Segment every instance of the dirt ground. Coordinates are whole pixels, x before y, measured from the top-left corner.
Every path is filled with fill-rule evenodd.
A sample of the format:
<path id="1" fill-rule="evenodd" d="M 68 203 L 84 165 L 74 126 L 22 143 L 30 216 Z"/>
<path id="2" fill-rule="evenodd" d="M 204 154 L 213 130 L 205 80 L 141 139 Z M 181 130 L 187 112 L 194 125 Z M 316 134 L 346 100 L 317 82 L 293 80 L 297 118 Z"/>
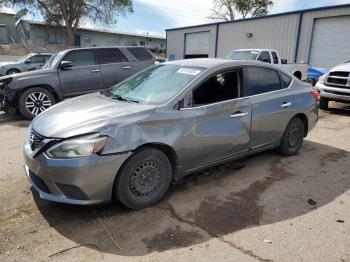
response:
<path id="1" fill-rule="evenodd" d="M 273 152 L 267 152 L 201 172 L 184 179 L 180 184 L 173 186 L 165 198 L 156 206 L 139 211 L 131 211 L 117 204 L 89 207 L 64 205 L 41 200 L 31 188 L 23 170 L 22 147 L 28 122 L 0 115 L 1 150 L 0 155 L 0 261 L 287 261 L 350 261 L 350 106 L 341 105 L 338 109 L 321 113 L 318 125 L 308 136 L 300 153 L 296 156 L 285 158 Z"/>

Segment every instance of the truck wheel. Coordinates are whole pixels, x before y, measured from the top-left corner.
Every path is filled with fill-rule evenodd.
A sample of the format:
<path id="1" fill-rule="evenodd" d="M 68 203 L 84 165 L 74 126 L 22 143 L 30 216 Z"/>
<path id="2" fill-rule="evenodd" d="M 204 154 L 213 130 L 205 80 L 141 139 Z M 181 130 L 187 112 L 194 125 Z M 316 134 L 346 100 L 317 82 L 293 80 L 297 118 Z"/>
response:
<path id="1" fill-rule="evenodd" d="M 319 103 L 319 108 L 323 110 L 328 110 L 329 106 L 328 108 L 329 100 L 325 98 L 322 98 L 321 96 Z"/>
<path id="2" fill-rule="evenodd" d="M 132 209 L 140 209 L 151 206 L 160 201 L 167 191 L 170 184 L 172 171 L 171 164 L 167 156 L 159 150 L 151 147 L 147 147 L 138 151 L 128 159 L 118 174 L 114 186 L 113 192 L 115 197 L 124 205 Z"/>
<path id="3" fill-rule="evenodd" d="M 6 74 L 7 75 L 15 74 L 20 73 L 20 71 L 16 69 L 11 69 L 7 71 Z"/>
<path id="4" fill-rule="evenodd" d="M 52 93 L 44 88 L 36 87 L 35 88 L 31 88 L 25 91 L 20 95 L 18 103 L 18 107 L 19 111 L 23 117 L 29 120 L 31 120 L 36 117 L 36 116 L 50 107 L 55 104 L 55 99 Z"/>
<path id="5" fill-rule="evenodd" d="M 300 80 L 301 80 L 302 76 L 301 72 L 298 71 L 294 73 L 294 76 Z"/>

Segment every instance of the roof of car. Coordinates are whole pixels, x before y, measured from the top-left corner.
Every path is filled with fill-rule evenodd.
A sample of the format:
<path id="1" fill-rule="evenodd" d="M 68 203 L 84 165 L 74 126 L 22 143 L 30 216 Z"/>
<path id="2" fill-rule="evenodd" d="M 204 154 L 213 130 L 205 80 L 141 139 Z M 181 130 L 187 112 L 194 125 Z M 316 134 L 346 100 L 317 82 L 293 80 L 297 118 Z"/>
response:
<path id="1" fill-rule="evenodd" d="M 241 60 L 220 59 L 218 58 L 195 58 L 197 59 L 193 59 L 179 60 L 166 62 L 163 64 L 171 64 L 185 66 L 209 68 L 215 67 L 224 64 L 231 64 L 232 66 L 251 65 L 263 65 L 269 67 L 271 67 L 271 65 L 266 63 L 263 63 L 259 61 Z"/>
<path id="2" fill-rule="evenodd" d="M 84 50 L 99 49 L 103 49 L 118 48 L 116 49 L 121 48 L 139 48 L 146 49 L 146 47 L 142 46 L 101 46 L 97 47 L 97 46 L 95 47 L 85 47 L 73 48 L 64 50 L 62 51 L 66 52 L 74 50 Z"/>

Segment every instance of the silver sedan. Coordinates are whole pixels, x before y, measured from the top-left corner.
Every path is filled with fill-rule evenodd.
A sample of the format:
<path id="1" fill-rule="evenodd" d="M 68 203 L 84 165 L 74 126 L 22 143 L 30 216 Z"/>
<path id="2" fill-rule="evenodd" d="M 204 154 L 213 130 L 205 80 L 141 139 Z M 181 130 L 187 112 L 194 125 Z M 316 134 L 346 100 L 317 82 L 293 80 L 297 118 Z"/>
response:
<path id="1" fill-rule="evenodd" d="M 24 148 L 25 167 L 28 178 L 43 199 L 74 204 L 95 204 L 116 199 L 129 208 L 138 209 L 150 206 L 160 201 L 167 191 L 171 181 L 176 181 L 189 174 L 216 165 L 269 149 L 276 149 L 282 154 L 287 156 L 296 154 L 302 145 L 303 139 L 315 125 L 318 119 L 318 107 L 311 87 L 282 70 L 266 63 L 215 59 L 195 59 L 163 63 L 151 67 L 129 78 L 105 91 L 78 97 L 58 104 L 37 116 L 31 123 Z"/>

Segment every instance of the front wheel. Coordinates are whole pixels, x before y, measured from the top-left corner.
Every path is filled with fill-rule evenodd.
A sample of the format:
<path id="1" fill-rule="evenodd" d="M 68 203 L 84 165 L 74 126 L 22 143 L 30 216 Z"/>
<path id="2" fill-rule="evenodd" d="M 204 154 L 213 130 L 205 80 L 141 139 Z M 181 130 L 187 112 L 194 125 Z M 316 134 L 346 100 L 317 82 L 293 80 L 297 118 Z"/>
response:
<path id="1" fill-rule="evenodd" d="M 36 116 L 50 107 L 55 104 L 55 99 L 52 93 L 49 91 L 45 89 L 40 87 L 35 87 L 37 88 L 32 88 L 25 91 L 21 94 L 18 103 L 18 108 L 22 116 L 29 120 L 31 120 L 36 117 Z"/>
<path id="2" fill-rule="evenodd" d="M 170 184 L 172 171 L 171 164 L 167 156 L 162 152 L 154 148 L 148 147 L 138 151 L 128 159 L 126 163 L 118 174 L 114 185 L 113 194 L 122 204 L 132 209 L 140 209 L 151 206 L 160 201 L 167 191 Z"/>
<path id="3" fill-rule="evenodd" d="M 289 156 L 297 154 L 302 145 L 304 137 L 304 125 L 301 119 L 299 118 L 293 118 L 289 123 L 283 135 L 280 145 L 277 149 L 280 153 L 286 156 Z"/>
<path id="4" fill-rule="evenodd" d="M 321 97 L 319 103 L 319 108 L 323 110 L 328 110 L 329 106 L 328 107 L 329 103 L 329 100 L 325 98 Z"/>

